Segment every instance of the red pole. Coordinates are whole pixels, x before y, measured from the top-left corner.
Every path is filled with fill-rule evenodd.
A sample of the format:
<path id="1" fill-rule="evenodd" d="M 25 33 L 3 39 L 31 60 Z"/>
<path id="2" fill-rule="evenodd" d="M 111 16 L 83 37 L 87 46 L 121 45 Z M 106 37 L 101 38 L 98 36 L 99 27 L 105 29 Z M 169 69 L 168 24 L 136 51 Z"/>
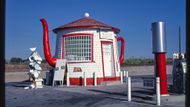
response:
<path id="1" fill-rule="evenodd" d="M 155 62 L 156 77 L 160 77 L 160 94 L 163 95 L 168 95 L 168 90 L 167 81 L 166 66 L 166 58 L 165 53 L 155 53 L 155 58 L 156 64 Z"/>
<path id="2" fill-rule="evenodd" d="M 152 45 L 153 53 L 155 56 L 155 71 L 156 77 L 159 77 L 160 79 L 160 93 L 163 97 L 163 95 L 168 95 L 167 77 L 166 70 L 166 55 L 165 57 L 166 51 L 166 38 L 165 34 L 166 32 L 165 27 L 165 23 L 161 21 L 157 22 L 152 23 L 152 29 L 151 27 L 152 33 Z"/>

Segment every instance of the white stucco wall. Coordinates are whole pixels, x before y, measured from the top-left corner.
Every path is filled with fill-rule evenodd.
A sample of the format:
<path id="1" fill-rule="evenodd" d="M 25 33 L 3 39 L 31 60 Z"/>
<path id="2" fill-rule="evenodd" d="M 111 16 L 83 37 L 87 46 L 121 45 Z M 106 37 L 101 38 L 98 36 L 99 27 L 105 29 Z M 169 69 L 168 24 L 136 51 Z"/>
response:
<path id="1" fill-rule="evenodd" d="M 85 33 L 93 34 L 93 57 L 94 62 L 82 63 L 68 63 L 68 70 L 71 78 L 76 78 L 83 77 L 83 72 L 85 72 L 86 72 L 87 78 L 92 78 L 93 76 L 93 72 L 96 72 L 98 78 L 99 77 L 103 77 L 102 61 L 101 46 L 101 41 L 109 41 L 113 42 L 114 56 L 114 62 L 116 74 L 117 78 L 119 75 L 120 67 L 118 63 L 118 50 L 116 36 L 115 38 L 116 34 L 112 31 L 107 30 L 91 29 L 72 29 L 68 30 L 60 31 L 57 33 L 57 38 L 55 56 L 59 57 L 59 58 L 61 57 L 62 41 L 62 36 L 65 34 L 83 33 Z M 73 72 L 74 68 L 75 67 L 81 67 L 82 71 L 82 72 Z"/>

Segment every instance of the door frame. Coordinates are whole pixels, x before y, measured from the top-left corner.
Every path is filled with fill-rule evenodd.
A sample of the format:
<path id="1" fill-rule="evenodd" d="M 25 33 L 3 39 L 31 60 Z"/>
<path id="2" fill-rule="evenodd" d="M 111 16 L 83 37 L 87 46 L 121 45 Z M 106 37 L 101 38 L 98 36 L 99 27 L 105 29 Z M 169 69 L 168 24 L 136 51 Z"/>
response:
<path id="1" fill-rule="evenodd" d="M 103 78 L 104 81 L 109 81 L 116 80 L 116 76 L 115 63 L 114 51 L 113 42 L 111 41 L 100 41 L 101 43 L 101 48 L 102 60 L 102 64 Z M 114 76 L 112 77 L 107 77 L 105 76 L 104 65 L 104 59 L 103 50 L 103 46 L 102 45 L 104 44 L 111 44 L 112 52 L 113 63 L 114 69 L 113 68 L 114 72 Z"/>

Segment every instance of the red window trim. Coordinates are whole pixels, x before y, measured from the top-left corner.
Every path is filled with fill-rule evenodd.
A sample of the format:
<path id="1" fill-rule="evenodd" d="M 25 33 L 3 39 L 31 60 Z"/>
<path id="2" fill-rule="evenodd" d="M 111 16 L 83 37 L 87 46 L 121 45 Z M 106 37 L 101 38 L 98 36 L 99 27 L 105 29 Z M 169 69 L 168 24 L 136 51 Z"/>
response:
<path id="1" fill-rule="evenodd" d="M 104 81 L 115 80 L 116 79 L 116 75 L 115 64 L 116 66 L 115 62 L 114 49 L 113 42 L 111 41 L 100 41 L 101 43 L 101 47 L 102 61 L 102 68 Z M 104 59 L 103 61 L 104 58 L 103 53 L 103 49 L 102 45 L 105 44 L 111 44 L 112 48 L 113 57 L 112 55 L 113 59 L 114 71 L 115 77 L 105 77 L 104 64 Z"/>
<path id="2" fill-rule="evenodd" d="M 95 62 L 94 59 L 94 35 L 90 33 L 73 33 L 69 34 L 64 34 L 62 37 L 62 58 L 64 58 L 64 37 L 75 36 L 91 36 L 92 37 L 91 40 L 92 41 L 91 46 L 91 61 L 68 61 L 68 63 L 94 63 Z"/>

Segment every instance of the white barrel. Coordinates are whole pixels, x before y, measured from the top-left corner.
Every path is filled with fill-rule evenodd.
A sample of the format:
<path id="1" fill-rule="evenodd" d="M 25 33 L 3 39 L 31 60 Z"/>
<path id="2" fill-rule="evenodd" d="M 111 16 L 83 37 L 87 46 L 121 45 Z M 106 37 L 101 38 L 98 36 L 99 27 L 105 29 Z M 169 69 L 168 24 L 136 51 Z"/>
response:
<path id="1" fill-rule="evenodd" d="M 152 23 L 152 29 L 151 27 L 152 33 L 152 47 L 153 53 L 166 53 L 166 38 L 165 34 L 166 36 L 165 23 L 160 21 L 158 22 L 156 22 Z"/>

